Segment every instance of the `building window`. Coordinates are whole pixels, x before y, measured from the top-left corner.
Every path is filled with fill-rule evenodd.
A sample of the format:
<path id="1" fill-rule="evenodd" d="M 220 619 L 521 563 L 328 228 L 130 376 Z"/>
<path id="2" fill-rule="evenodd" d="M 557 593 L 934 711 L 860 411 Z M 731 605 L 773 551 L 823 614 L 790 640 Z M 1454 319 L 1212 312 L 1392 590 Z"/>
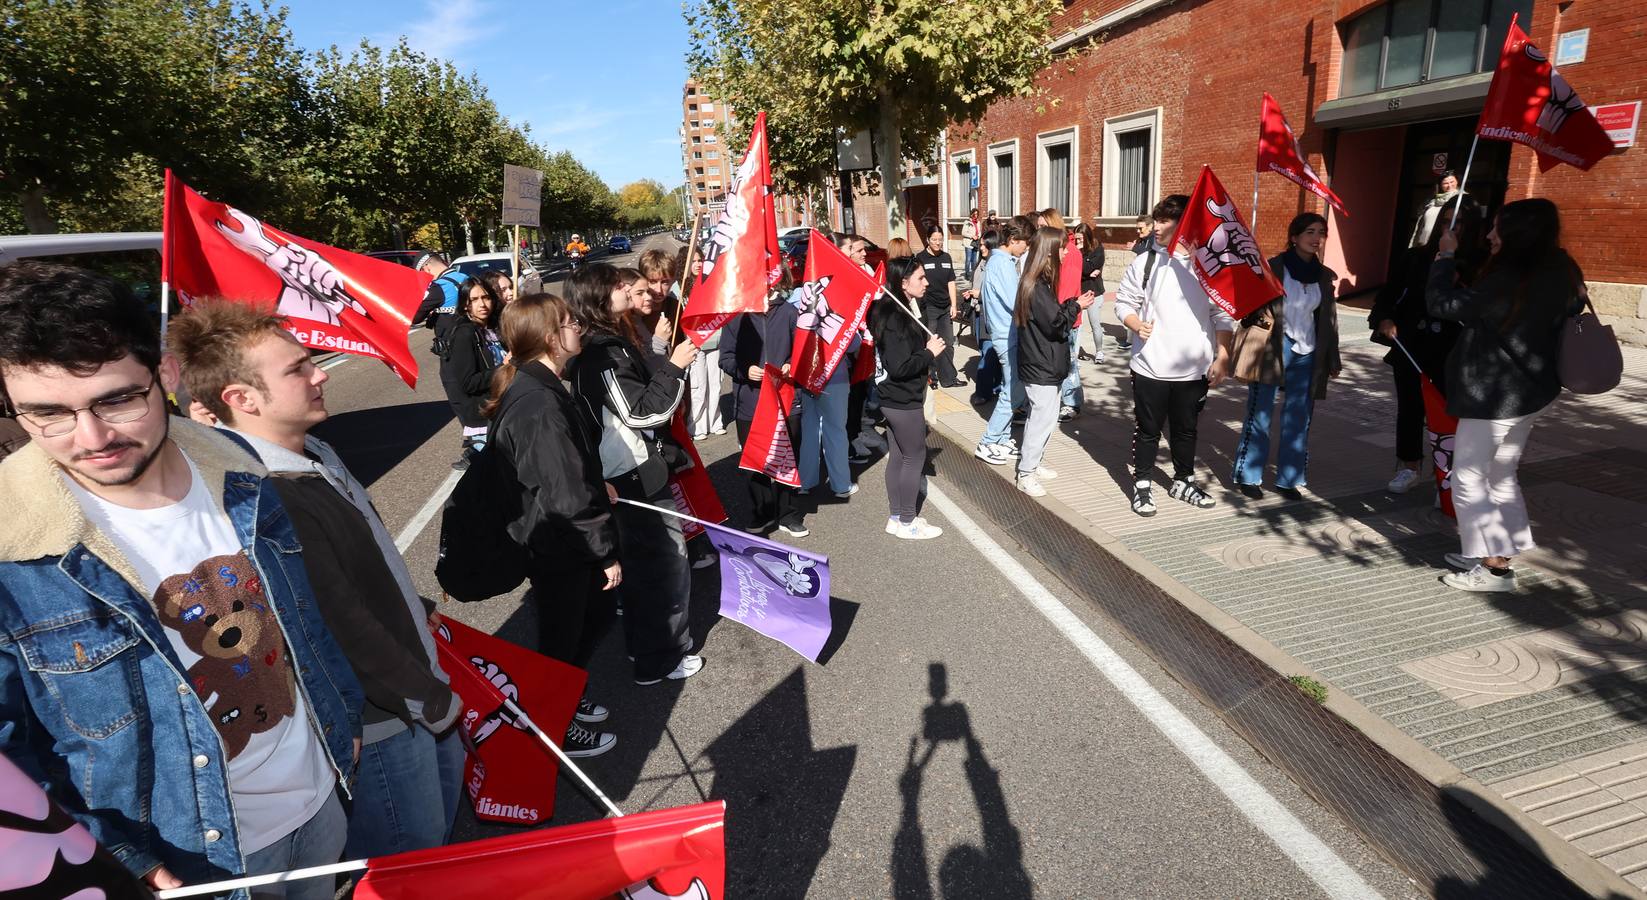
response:
<path id="1" fill-rule="evenodd" d="M 693 151 L 693 159 L 703 159 L 704 156 L 702 151 Z"/>
<path id="2" fill-rule="evenodd" d="M 688 125 L 689 128 L 696 129 L 700 127 L 700 122 L 697 120 L 689 120 Z"/>
<path id="3" fill-rule="evenodd" d="M 1104 122 L 1104 137 L 1102 167 L 1103 179 L 1100 210 L 1103 217 L 1124 220 L 1147 214 L 1157 199 L 1159 192 L 1161 110 L 1157 108 L 1109 119 Z"/>
<path id="4" fill-rule="evenodd" d="M 703 135 L 703 142 L 706 144 L 713 144 L 717 143 L 717 137 L 714 133 Z"/>
<path id="5" fill-rule="evenodd" d="M 1533 0 L 1394 0 L 1358 15 L 1343 26 L 1344 55 L 1339 95 L 1346 97 L 1493 70 L 1512 15 L 1520 14 L 1524 29 L 1530 27 Z"/>
<path id="6" fill-rule="evenodd" d="M 951 218 L 962 218 L 969 215 L 970 210 L 977 207 L 977 191 L 973 180 L 975 169 L 975 153 L 972 149 L 952 155 L 951 178 L 950 188 L 948 192 L 950 207 L 947 214 Z"/>
<path id="7" fill-rule="evenodd" d="M 715 108 L 714 103 L 706 101 L 702 103 L 701 108 L 702 112 L 709 113 L 714 112 Z"/>
<path id="8" fill-rule="evenodd" d="M 996 210 L 1001 217 L 1011 217 L 1019 212 L 1016 194 L 1017 178 L 1018 140 L 1013 140 L 992 145 L 988 149 L 989 161 L 988 208 Z"/>
<path id="9" fill-rule="evenodd" d="M 1064 217 L 1078 217 L 1078 172 L 1074 164 L 1078 156 L 1078 128 L 1073 127 L 1037 136 L 1036 207 L 1043 208 L 1056 207 Z"/>
<path id="10" fill-rule="evenodd" d="M 707 153 L 707 158 L 712 160 L 719 159 L 719 154 L 718 150 L 708 150 Z"/>
<path id="11" fill-rule="evenodd" d="M 698 135 L 692 135 L 692 144 L 697 145 L 701 143 L 701 137 Z"/>
<path id="12" fill-rule="evenodd" d="M 694 104 L 688 104 L 688 112 L 698 112 L 699 108 L 698 104 L 692 103 Z"/>

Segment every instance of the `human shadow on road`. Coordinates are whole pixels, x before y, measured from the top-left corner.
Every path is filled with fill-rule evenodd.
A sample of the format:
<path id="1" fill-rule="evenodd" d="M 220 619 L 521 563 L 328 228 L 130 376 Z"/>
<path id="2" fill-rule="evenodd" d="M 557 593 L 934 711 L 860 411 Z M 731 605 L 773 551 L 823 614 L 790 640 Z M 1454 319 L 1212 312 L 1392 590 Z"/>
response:
<path id="1" fill-rule="evenodd" d="M 727 801 L 729 826 L 726 831 L 726 895 L 730 897 L 768 897 L 837 896 L 840 892 L 825 886 L 810 890 L 818 865 L 829 849 L 831 833 L 858 755 L 857 746 L 813 749 L 804 667 L 798 667 L 704 749 L 716 773 L 709 796 Z"/>
<path id="2" fill-rule="evenodd" d="M 337 414 L 314 428 L 313 433 L 333 446 L 362 485 L 369 488 L 379 479 L 421 447 L 453 419 L 451 404 L 442 400 L 368 408 Z M 456 458 L 460 448 L 455 445 L 450 448 L 452 458 Z"/>
<path id="3" fill-rule="evenodd" d="M 926 769 L 943 743 L 959 743 L 965 750 L 964 770 L 980 817 L 984 845 L 965 844 L 949 849 L 938 868 L 938 895 L 944 898 L 985 897 L 1009 900 L 1033 897 L 1033 886 L 1024 865 L 1021 836 L 1010 815 L 998 773 L 989 763 L 972 729 L 965 704 L 948 700 L 947 666 L 937 662 L 929 664 L 929 694 L 933 700 L 923 711 L 921 732 L 910 739 L 906 768 L 898 780 L 903 812 L 894 838 L 891 865 L 894 897 L 922 900 L 934 897 L 928 853 L 920 819 L 920 793 Z"/>
<path id="4" fill-rule="evenodd" d="M 1433 883 L 1433 895 L 1439 900 L 1464 900 L 1468 898 L 1536 898 L 1543 900 L 1604 896 L 1609 900 L 1623 900 L 1625 895 L 1617 892 L 1592 895 L 1582 890 L 1566 878 L 1537 847 L 1525 830 L 1501 811 L 1484 803 L 1479 796 L 1465 788 L 1456 785 L 1446 789 L 1440 798 L 1441 806 L 1449 824 L 1478 864 L 1478 874 L 1472 879 L 1464 867 L 1459 873 L 1440 877 Z"/>

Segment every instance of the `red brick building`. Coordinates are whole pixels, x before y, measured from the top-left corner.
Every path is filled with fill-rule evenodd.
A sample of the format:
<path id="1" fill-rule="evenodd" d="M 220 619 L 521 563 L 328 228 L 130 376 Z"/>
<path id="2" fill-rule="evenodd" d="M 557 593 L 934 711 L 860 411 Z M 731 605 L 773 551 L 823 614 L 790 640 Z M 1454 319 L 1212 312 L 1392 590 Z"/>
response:
<path id="1" fill-rule="evenodd" d="M 980 122 L 951 127 L 945 152 L 944 215 L 954 233 L 972 205 L 1006 214 L 1051 206 L 1105 227 L 1106 243 L 1130 243 L 1133 219 L 1166 193 L 1188 192 L 1203 164 L 1210 164 L 1245 209 L 1249 205 L 1261 96 L 1266 89 L 1279 100 L 1312 165 L 1344 200 L 1352 216 L 1332 215 L 1327 261 L 1340 274 L 1342 294 L 1365 293 L 1384 283 L 1423 202 L 1434 193 L 1439 168 L 1463 170 L 1477 119 L 1512 13 L 1590 105 L 1641 100 L 1647 92 L 1647 0 L 1273 0 L 1264 4 L 1226 0 L 1068 0 L 1051 48 L 1062 57 L 1040 75 L 1040 95 L 998 102 Z M 1638 145 L 1616 152 L 1586 174 L 1565 166 L 1540 174 L 1531 150 L 1499 141 L 1481 141 L 1465 187 L 1491 207 L 1530 196 L 1549 197 L 1564 211 L 1564 242 L 1586 271 L 1594 301 L 1627 339 L 1642 343 L 1647 331 L 1647 157 Z M 1300 210 L 1323 211 L 1321 201 L 1274 174 L 1261 177 L 1256 232 L 1266 251 L 1282 249 L 1287 221 Z"/>

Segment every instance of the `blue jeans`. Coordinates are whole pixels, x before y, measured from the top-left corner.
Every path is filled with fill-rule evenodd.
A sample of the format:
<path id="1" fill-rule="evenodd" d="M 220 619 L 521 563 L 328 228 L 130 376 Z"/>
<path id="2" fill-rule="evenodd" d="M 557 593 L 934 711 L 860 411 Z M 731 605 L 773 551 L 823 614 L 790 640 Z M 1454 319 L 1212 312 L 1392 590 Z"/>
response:
<path id="1" fill-rule="evenodd" d="M 443 794 L 435 739 L 426 729 L 414 726 L 387 738 L 362 747 L 348 824 L 348 839 L 344 850 L 350 858 L 381 856 L 443 845 L 447 829 L 446 804 Z"/>
<path id="2" fill-rule="evenodd" d="M 805 391 L 799 391 L 801 411 L 801 432 L 798 465 L 801 488 L 809 490 L 819 483 L 820 443 L 832 490 L 840 494 L 850 490 L 852 481 L 847 455 L 846 421 L 850 385 L 845 377 L 830 380 L 821 394 L 813 395 Z"/>
<path id="3" fill-rule="evenodd" d="M 261 875 L 335 863 L 342 857 L 348 827 L 342 805 L 334 791 L 321 808 L 310 820 L 270 845 L 247 855 L 244 860 L 246 875 Z M 335 876 L 320 876 L 249 889 L 253 900 L 332 900 L 335 894 Z"/>
<path id="4" fill-rule="evenodd" d="M 969 241 L 965 251 L 965 270 L 967 278 L 970 280 L 979 260 L 979 250 Z"/>
<path id="5" fill-rule="evenodd" d="M 1002 359 L 1001 372 L 1001 390 L 997 396 L 996 405 L 988 421 L 986 431 L 980 443 L 985 444 L 1005 443 L 1011 440 L 1011 427 L 1014 408 L 1028 404 L 1023 387 L 1014 370 L 1016 365 L 1016 346 L 1009 338 L 1006 356 Z M 997 344 L 996 353 L 1000 352 Z"/>
<path id="6" fill-rule="evenodd" d="M 1275 486 L 1282 488 L 1295 488 L 1307 484 L 1306 473 L 1308 456 L 1307 439 L 1313 411 L 1313 354 L 1295 354 L 1290 341 L 1283 336 L 1283 397 L 1280 421 L 1280 445 L 1277 453 Z M 1277 389 L 1275 385 L 1254 383 L 1249 386 L 1249 403 L 1240 443 L 1234 464 L 1233 480 L 1239 484 L 1261 485 L 1270 445 L 1270 427 Z"/>
<path id="7" fill-rule="evenodd" d="M 463 727 L 461 719 L 442 736 L 437 738 L 435 744 L 440 786 L 443 801 L 445 818 L 445 830 L 442 843 L 450 843 L 452 836 L 452 831 L 459 806 L 462 800 L 466 769 L 467 753 L 458 730 Z"/>
<path id="8" fill-rule="evenodd" d="M 1069 334 L 1068 351 L 1069 365 L 1067 374 L 1060 387 L 1060 406 L 1079 409 L 1082 405 L 1084 397 L 1078 360 L 1080 336 L 1080 327 L 1073 327 Z"/>

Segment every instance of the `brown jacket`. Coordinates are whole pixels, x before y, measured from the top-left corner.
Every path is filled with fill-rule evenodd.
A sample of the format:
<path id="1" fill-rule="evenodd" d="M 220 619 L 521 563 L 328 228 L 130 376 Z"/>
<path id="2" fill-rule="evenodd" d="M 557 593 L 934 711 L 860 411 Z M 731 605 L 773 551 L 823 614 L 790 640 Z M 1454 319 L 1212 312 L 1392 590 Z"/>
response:
<path id="1" fill-rule="evenodd" d="M 1335 293 L 1336 273 L 1323 265 L 1319 284 L 1321 301 L 1315 312 L 1316 344 L 1312 361 L 1312 394 L 1315 399 L 1325 398 L 1328 380 L 1340 371 L 1341 365 Z M 1271 333 L 1258 368 L 1258 382 L 1279 386 L 1283 384 L 1284 297 L 1279 297 L 1242 320 L 1241 327 L 1265 321 L 1271 324 Z M 1282 257 L 1277 256 L 1268 261 L 1273 272 L 1281 273 Z"/>

